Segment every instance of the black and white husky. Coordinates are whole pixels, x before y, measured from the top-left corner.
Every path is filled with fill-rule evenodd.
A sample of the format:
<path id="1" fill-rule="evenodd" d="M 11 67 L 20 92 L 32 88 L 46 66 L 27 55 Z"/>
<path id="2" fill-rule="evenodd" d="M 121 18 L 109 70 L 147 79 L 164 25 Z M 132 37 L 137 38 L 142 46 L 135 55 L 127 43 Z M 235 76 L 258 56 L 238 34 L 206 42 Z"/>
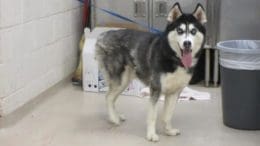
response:
<path id="1" fill-rule="evenodd" d="M 198 4 L 195 10 L 192 14 L 186 14 L 182 12 L 179 3 L 175 3 L 170 11 L 167 18 L 168 24 L 163 35 L 157 35 L 152 33 L 126 29 L 110 31 L 103 33 L 98 39 L 96 46 L 96 56 L 101 70 L 104 74 L 106 80 L 109 86 L 109 90 L 106 96 L 109 118 L 112 123 L 118 125 L 125 120 L 124 117 L 118 114 L 115 109 L 115 102 L 121 92 L 128 86 L 129 82 L 135 78 L 137 78 L 150 87 L 151 95 L 147 120 L 147 139 L 155 142 L 160 139 L 156 133 L 157 105 L 158 100 L 161 94 L 165 95 L 165 100 L 164 111 L 162 118 L 164 125 L 166 135 L 176 135 L 180 134 L 180 130 L 172 128 L 171 123 L 172 112 L 177 99 L 178 94 L 190 81 L 192 73 L 192 69 L 196 64 L 196 59 L 205 41 L 205 29 L 204 25 L 207 20 L 205 12 L 202 6 Z"/>

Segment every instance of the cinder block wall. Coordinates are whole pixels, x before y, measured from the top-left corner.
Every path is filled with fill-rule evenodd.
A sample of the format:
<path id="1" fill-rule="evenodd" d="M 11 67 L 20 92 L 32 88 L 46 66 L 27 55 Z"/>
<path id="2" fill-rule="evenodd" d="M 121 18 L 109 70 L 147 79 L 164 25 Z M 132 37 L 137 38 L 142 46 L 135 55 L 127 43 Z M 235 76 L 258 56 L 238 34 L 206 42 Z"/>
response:
<path id="1" fill-rule="evenodd" d="M 81 18 L 82 13 L 80 3 L 76 0 L 0 0 L 0 115 L 2 116 L 12 112 L 58 82 L 65 78 L 73 72 L 75 68 L 77 60 L 78 42 L 82 33 Z"/>

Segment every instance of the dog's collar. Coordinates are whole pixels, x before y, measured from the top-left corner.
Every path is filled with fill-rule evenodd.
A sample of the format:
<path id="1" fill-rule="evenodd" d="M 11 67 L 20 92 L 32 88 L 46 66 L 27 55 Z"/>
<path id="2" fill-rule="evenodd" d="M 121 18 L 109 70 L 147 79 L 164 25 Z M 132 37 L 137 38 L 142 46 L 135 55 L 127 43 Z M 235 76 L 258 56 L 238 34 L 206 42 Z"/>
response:
<path id="1" fill-rule="evenodd" d="M 189 74 L 192 74 L 194 70 L 194 66 L 188 67 L 190 68 L 185 68 L 185 67 L 181 61 L 180 62 L 179 66 L 185 70 L 187 70 L 185 71 Z"/>
<path id="2" fill-rule="evenodd" d="M 187 70 L 189 70 L 193 68 L 194 67 L 185 68 L 185 67 L 181 61 L 179 66 Z"/>
<path id="3" fill-rule="evenodd" d="M 179 66 L 183 68 L 185 68 L 184 64 L 180 61 Z"/>

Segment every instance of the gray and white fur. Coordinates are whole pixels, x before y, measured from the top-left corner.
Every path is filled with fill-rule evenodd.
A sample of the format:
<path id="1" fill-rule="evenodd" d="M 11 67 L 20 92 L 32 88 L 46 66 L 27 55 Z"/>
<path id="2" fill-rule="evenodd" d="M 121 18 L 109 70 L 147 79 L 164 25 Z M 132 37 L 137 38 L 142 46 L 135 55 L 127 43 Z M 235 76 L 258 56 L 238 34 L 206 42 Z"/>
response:
<path id="1" fill-rule="evenodd" d="M 99 63 L 99 66 L 104 75 L 109 88 L 109 90 L 106 95 L 109 118 L 112 123 L 118 125 L 126 119 L 117 113 L 115 107 L 115 103 L 118 97 L 125 89 L 134 78 L 137 78 L 150 87 L 151 95 L 149 103 L 149 110 L 147 120 L 147 139 L 154 142 L 158 141 L 159 137 L 156 132 L 157 106 L 160 95 L 165 95 L 165 103 L 162 118 L 164 126 L 165 132 L 168 135 L 176 135 L 180 134 L 180 130 L 172 128 L 171 123 L 172 113 L 179 93 L 181 89 L 186 86 L 191 78 L 193 66 L 196 64 L 195 59 L 199 54 L 200 50 L 204 44 L 205 38 L 205 29 L 204 25 L 207 21 L 205 12 L 202 6 L 198 4 L 194 12 L 190 14 L 184 14 L 181 9 L 179 3 L 175 3 L 170 11 L 167 19 L 168 24 L 163 34 L 158 35 L 152 33 L 126 29 L 110 31 L 103 33 L 98 39 L 96 46 L 96 57 Z M 193 64 L 189 67 L 184 67 L 181 60 L 182 56 L 185 51 L 188 52 L 192 52 Z"/>

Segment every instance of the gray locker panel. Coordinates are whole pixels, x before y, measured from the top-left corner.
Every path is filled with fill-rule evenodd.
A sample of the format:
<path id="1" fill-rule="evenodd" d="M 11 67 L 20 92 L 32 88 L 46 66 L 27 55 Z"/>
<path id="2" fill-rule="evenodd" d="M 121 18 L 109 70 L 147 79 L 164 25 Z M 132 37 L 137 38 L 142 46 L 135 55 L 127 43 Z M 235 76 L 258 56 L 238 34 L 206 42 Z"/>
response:
<path id="1" fill-rule="evenodd" d="M 207 21 L 208 19 L 206 26 L 207 29 L 206 44 L 210 46 L 208 47 L 215 48 L 217 43 L 219 39 L 219 34 L 220 16 L 220 5 L 221 1 L 219 0 L 209 0 L 211 1 L 207 1 L 206 14 L 207 12 Z"/>
<path id="2" fill-rule="evenodd" d="M 221 3 L 221 14 L 220 33 L 220 40 L 241 39 L 259 39 L 260 37 L 260 28 L 259 30 L 260 24 L 260 1 L 258 0 L 222 0 Z"/>
<path id="3" fill-rule="evenodd" d="M 128 0 L 124 1 L 120 0 L 92 0 L 93 4 L 100 8 L 103 8 L 107 10 L 112 10 L 112 11 L 131 19 L 145 24 L 148 24 L 149 20 L 149 0 Z M 117 24 L 125 24 L 129 26 L 130 25 L 135 25 L 128 22 L 115 17 L 101 11 L 94 8 L 93 7 L 92 12 L 94 17 L 93 20 L 93 26 L 103 26 Z M 137 26 L 135 26 L 139 28 L 144 29 L 143 27 Z"/>

